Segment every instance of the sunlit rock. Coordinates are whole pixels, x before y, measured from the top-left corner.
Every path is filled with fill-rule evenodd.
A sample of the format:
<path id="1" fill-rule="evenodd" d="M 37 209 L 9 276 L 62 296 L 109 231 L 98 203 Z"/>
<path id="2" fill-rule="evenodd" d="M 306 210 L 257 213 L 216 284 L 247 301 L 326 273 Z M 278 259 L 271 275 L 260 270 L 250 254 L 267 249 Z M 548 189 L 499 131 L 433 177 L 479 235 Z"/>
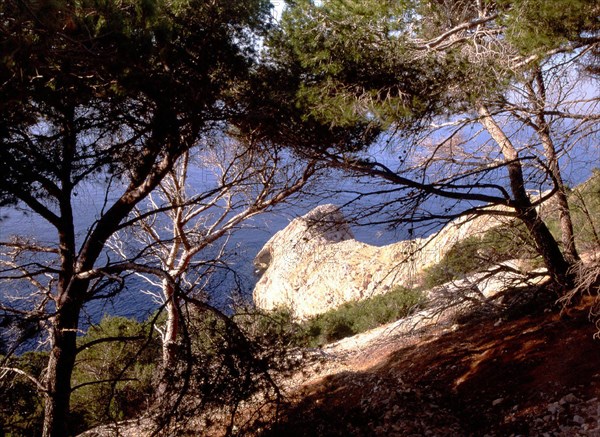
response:
<path id="1" fill-rule="evenodd" d="M 255 259 L 256 272 L 260 277 L 253 294 L 255 305 L 261 309 L 270 310 L 286 306 L 300 319 L 325 312 L 346 302 L 359 300 L 389 291 L 397 285 L 410 286 L 424 269 L 438 262 L 454 243 L 478 232 L 484 232 L 500 222 L 492 216 L 456 220 L 431 237 L 400 242 L 381 247 L 369 245 L 355 240 L 349 224 L 336 206 L 328 204 L 319 206 L 303 216 L 295 219 L 284 229 L 276 233 L 265 245 Z"/>

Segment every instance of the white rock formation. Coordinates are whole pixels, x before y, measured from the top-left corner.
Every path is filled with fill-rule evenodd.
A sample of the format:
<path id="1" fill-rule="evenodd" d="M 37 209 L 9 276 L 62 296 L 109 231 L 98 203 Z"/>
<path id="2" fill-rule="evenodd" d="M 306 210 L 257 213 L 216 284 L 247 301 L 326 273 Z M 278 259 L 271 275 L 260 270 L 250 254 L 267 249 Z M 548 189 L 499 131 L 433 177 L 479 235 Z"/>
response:
<path id="1" fill-rule="evenodd" d="M 265 245 L 255 259 L 255 266 L 261 277 L 255 288 L 253 297 L 257 307 L 268 310 L 284 307 L 290 308 L 298 318 L 304 318 L 321 313 L 349 301 L 358 300 L 386 292 L 398 285 L 410 285 L 418 274 L 441 259 L 454 243 L 478 232 L 483 232 L 500 223 L 497 218 L 490 216 L 456 220 L 434 235 L 428 238 L 403 241 L 382 247 L 372 246 L 355 240 L 348 224 L 336 206 L 328 204 L 319 206 L 303 216 L 295 219 L 284 229 L 275 234 Z"/>

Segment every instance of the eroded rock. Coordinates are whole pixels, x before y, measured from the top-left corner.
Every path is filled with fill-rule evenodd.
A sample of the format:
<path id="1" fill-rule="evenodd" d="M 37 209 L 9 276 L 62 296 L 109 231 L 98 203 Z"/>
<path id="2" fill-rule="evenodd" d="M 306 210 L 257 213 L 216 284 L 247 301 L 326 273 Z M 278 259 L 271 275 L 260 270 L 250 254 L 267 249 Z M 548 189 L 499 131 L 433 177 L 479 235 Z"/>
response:
<path id="1" fill-rule="evenodd" d="M 261 276 L 255 288 L 253 297 L 257 307 L 268 310 L 284 307 L 291 308 L 297 318 L 304 318 L 325 312 L 346 302 L 359 300 L 389 291 L 396 285 L 410 286 L 424 269 L 438 262 L 454 243 L 478 232 L 483 232 L 500 223 L 497 218 L 490 216 L 456 220 L 431 237 L 399 242 L 381 247 L 369 245 L 355 240 L 349 225 L 343 215 L 335 205 L 328 204 L 319 206 L 303 216 L 296 218 L 284 229 L 275 234 L 265 245 L 255 259 L 256 272 Z"/>

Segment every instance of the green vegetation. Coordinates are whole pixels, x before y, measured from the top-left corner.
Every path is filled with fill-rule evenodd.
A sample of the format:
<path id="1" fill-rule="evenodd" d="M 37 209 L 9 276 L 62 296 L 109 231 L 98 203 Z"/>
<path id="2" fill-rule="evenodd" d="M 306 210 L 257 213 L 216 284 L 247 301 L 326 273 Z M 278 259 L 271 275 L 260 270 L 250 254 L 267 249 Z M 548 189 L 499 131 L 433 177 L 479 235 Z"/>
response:
<path id="1" fill-rule="evenodd" d="M 590 178 L 581 184 L 570 190 L 569 189 L 568 198 L 574 227 L 577 231 L 575 234 L 576 243 L 581 251 L 585 251 L 600 247 L 600 169 L 594 169 Z M 558 215 L 551 207 L 547 221 L 550 229 L 554 235 L 560 238 L 561 232 Z"/>
<path id="2" fill-rule="evenodd" d="M 376 296 L 360 301 L 346 303 L 335 309 L 319 315 L 306 321 L 302 324 L 308 345 L 313 346 L 321 345 L 360 333 L 384 324 L 404 317 L 424 303 L 424 295 L 419 291 L 406 289 L 402 287 L 397 287 L 388 293 Z"/>
<path id="3" fill-rule="evenodd" d="M 423 281 L 423 288 L 428 289 L 458 278 L 464 274 L 479 269 L 484 261 L 478 256 L 478 252 L 481 242 L 480 238 L 474 237 L 469 237 L 467 239 L 457 242 L 446 254 L 439 263 L 427 269 L 424 274 Z"/>
<path id="4" fill-rule="evenodd" d="M 422 288 L 428 289 L 462 277 L 466 274 L 483 270 L 495 264 L 512 259 L 529 259 L 535 264 L 539 262 L 533 241 L 522 224 L 501 225 L 486 232 L 481 236 L 471 236 L 454 244 L 451 249 L 447 252 L 439 263 L 425 270 L 422 281 Z"/>
<path id="5" fill-rule="evenodd" d="M 82 350 L 77 359 L 77 363 L 72 379 L 73 392 L 71 398 L 71 415 L 73 423 L 78 425 L 76 431 L 82 431 L 99 424 L 114 420 L 130 419 L 138 414 L 150 403 L 154 390 L 153 381 L 160 359 L 160 343 L 156 335 L 152 335 L 150 323 L 141 323 L 131 319 L 105 316 L 98 325 L 92 326 L 85 335 L 78 339 L 78 347 L 92 346 Z M 90 409 L 90 405 L 98 406 Z"/>
<path id="6" fill-rule="evenodd" d="M 99 324 L 90 328 L 86 334 L 78 338 L 78 347 L 92 346 L 82 350 L 78 357 L 78 364 L 72 378 L 73 392 L 71 399 L 71 409 L 70 422 L 73 426 L 73 432 L 78 433 L 97 425 L 115 420 L 128 419 L 140 414 L 147 405 L 153 391 L 153 376 L 160 360 L 160 346 L 155 337 L 150 337 L 149 324 L 121 317 L 105 317 Z M 12 372 L 0 379 L 0 390 L 3 394 L 0 398 L 0 436 L 5 432 L 12 436 L 33 436 L 41 434 L 43 418 L 43 397 L 31 380 L 21 374 Z M 21 369 L 38 380 L 42 378 L 48 358 L 48 352 L 31 351 L 14 357 L 7 363 L 12 367 Z M 112 338 L 114 341 L 98 341 Z"/>
<path id="7" fill-rule="evenodd" d="M 17 436 L 34 436 L 41 435 L 43 418 L 43 400 L 33 383 L 23 375 L 12 372 L 3 372 L 3 376 L 0 380 L 0 435 Z M 8 367 L 18 368 L 37 378 L 43 373 L 48 357 L 48 352 L 35 352 L 31 351 L 14 358 L 4 365 Z M 0 362 L 4 357 L 0 356 Z"/>
<path id="8" fill-rule="evenodd" d="M 554 0 L 550 2 L 543 0 L 501 0 L 498 5 L 510 7 L 503 19 L 507 27 L 507 38 L 523 53 L 541 52 L 580 38 L 587 32 L 597 31 L 598 25 L 596 2 L 585 0 Z"/>
<path id="9" fill-rule="evenodd" d="M 348 302 L 332 310 L 303 321 L 295 320 L 291 310 L 287 308 L 281 308 L 275 311 L 245 316 L 247 321 L 247 329 L 252 330 L 257 337 L 265 336 L 273 341 L 284 341 L 289 346 L 302 347 L 306 346 L 315 347 L 336 341 L 403 318 L 424 304 L 425 296 L 421 291 L 407 289 L 399 286 L 387 293 L 358 301 Z"/>
<path id="10" fill-rule="evenodd" d="M 306 345 L 306 332 L 301 322 L 296 321 L 291 310 L 285 307 L 274 311 L 266 312 L 253 309 L 246 311 L 240 310 L 235 317 L 237 322 L 244 330 L 247 334 L 256 338 L 262 338 L 268 341 L 278 343 L 288 347 L 296 347 Z"/>

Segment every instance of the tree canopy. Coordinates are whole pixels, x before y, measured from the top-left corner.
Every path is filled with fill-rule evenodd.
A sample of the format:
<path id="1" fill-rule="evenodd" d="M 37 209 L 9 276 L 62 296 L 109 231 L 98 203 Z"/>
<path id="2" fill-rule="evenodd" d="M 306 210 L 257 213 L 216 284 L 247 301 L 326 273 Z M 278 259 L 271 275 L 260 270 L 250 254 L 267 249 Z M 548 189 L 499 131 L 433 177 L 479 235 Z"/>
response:
<path id="1" fill-rule="evenodd" d="M 598 136 L 598 69 L 600 5 L 587 0 L 396 0 L 289 0 L 279 26 L 271 26 L 268 0 L 52 0 L 5 0 L 0 6 L 0 204 L 35 214 L 53 228 L 54 240 L 46 242 L 23 236 L 0 242 L 0 287 L 22 299 L 18 306 L 0 300 L 1 323 L 26 326 L 34 336 L 45 329 L 50 351 L 43 379 L 28 375 L 45 399 L 44 436 L 68 436 L 68 421 L 80 317 L 89 301 L 115 296 L 124 289 L 124 276 L 133 269 L 162 279 L 175 323 L 180 319 L 178 298 L 192 299 L 174 289 L 173 275 L 185 276 L 191 255 L 213 241 L 201 222 L 191 230 L 208 238 L 193 248 L 182 270 L 146 255 L 159 246 L 172 256 L 187 239 L 184 222 L 175 220 L 170 237 L 154 237 L 142 251 L 115 258 L 107 255 L 107 244 L 128 226 L 151 224 L 153 212 L 139 206 L 162 183 L 182 156 L 209 143 L 212 135 L 243 141 L 242 153 L 220 161 L 235 178 L 221 186 L 225 199 L 238 180 L 257 180 L 255 201 L 245 205 L 248 218 L 288 193 L 296 192 L 321 163 L 382 182 L 372 192 L 356 194 L 383 199 L 371 208 L 388 210 L 394 223 L 452 219 L 458 215 L 495 213 L 516 218 L 524 224 L 555 283 L 568 287 L 572 265 L 578 262 L 560 158 Z M 74 200 L 88 181 L 102 188 L 103 202 L 93 222 L 79 228 Z M 555 195 L 561 216 L 562 242 L 552 236 L 538 206 Z M 299 176 L 281 174 L 281 146 L 309 162 Z M 163 191 L 168 201 L 154 209 L 180 216 L 197 204 Z M 245 356 L 252 348 L 226 318 L 217 318 L 225 330 L 233 330 L 236 342 L 218 345 Z M 240 223 L 230 210 L 216 216 L 215 239 Z M 385 143 L 398 157 L 390 164 L 368 154 L 369 145 Z M 429 200 L 448 199 L 459 206 L 426 211 L 421 207 Z M 190 320 L 207 309 L 197 302 Z M 2 345 L 8 360 L 16 345 Z M 262 372 L 263 360 L 248 375 Z M 254 154 L 255 147 L 273 150 Z M 589 79 L 591 92 L 580 84 Z M 165 346 L 175 339 L 165 334 Z M 228 367 L 237 373 L 237 360 Z"/>
<path id="2" fill-rule="evenodd" d="M 484 205 L 494 204 L 510 208 L 501 213 L 515 216 L 526 224 L 553 278 L 564 284 L 568 265 L 535 207 L 556 191 L 564 219 L 563 236 L 567 259 L 576 260 L 578 256 L 569 236 L 568 209 L 559 162 L 560 156 L 574 147 L 587 132 L 592 134 L 598 95 L 587 96 L 576 104 L 586 71 L 593 71 L 599 39 L 598 5 L 593 2 L 558 2 L 549 7 L 542 1 L 417 1 L 381 2 L 342 0 L 317 1 L 303 0 L 288 3 L 279 31 L 269 40 L 271 62 L 287 73 L 293 68 L 300 79 L 296 88 L 289 87 L 283 106 L 300 108 L 302 120 L 328 125 L 331 131 L 343 127 L 384 134 L 379 136 L 358 135 L 364 146 L 315 152 L 332 165 L 379 178 L 396 187 L 385 192 L 398 195 L 397 206 L 408 205 L 414 210 L 433 197 L 464 201 L 456 214 L 481 213 Z M 399 157 L 392 167 L 355 152 L 366 149 L 373 140 L 395 144 Z M 397 221 L 414 220 L 414 214 L 397 208 Z M 539 193 L 551 187 L 551 194 L 531 197 L 532 189 Z M 429 218 L 444 218 L 444 213 L 429 213 Z"/>
<path id="3" fill-rule="evenodd" d="M 118 276 L 128 269 L 127 265 L 99 259 L 109 238 L 120 229 L 121 222 L 160 182 L 181 155 L 210 132 L 221 128 L 238 109 L 235 98 L 237 84 L 245 80 L 256 60 L 257 38 L 267 29 L 270 4 L 266 0 L 224 1 L 164 1 L 60 0 L 49 2 L 10 0 L 0 4 L 1 59 L 0 64 L 0 166 L 0 204 L 12 203 L 41 217 L 55 229 L 56 239 L 49 244 L 23 239 L 3 242 L 2 278 L 12 293 L 33 291 L 25 313 L 2 303 L 2 311 L 9 317 L 35 316 L 48 330 L 50 353 L 46 376 L 37 386 L 45 393 L 44 435 L 67 436 L 71 376 L 77 351 L 76 342 L 80 312 L 88 301 L 116 294 L 124 287 Z M 93 181 L 105 189 L 104 202 L 95 222 L 80 230 L 75 225 L 74 199 L 83 181 Z"/>
<path id="4" fill-rule="evenodd" d="M 272 39 L 273 55 L 280 58 L 283 52 L 287 63 L 292 58 L 303 67 L 303 80 L 297 94 L 298 101 L 310 113 L 337 125 L 349 125 L 365 118 L 387 124 L 392 123 L 410 127 L 424 117 L 453 114 L 469 108 L 464 105 L 478 98 L 493 96 L 498 89 L 503 89 L 514 75 L 519 74 L 519 63 L 545 60 L 549 54 L 581 47 L 588 47 L 598 41 L 598 4 L 584 1 L 558 1 L 549 5 L 543 1 L 412 1 L 386 2 L 345 0 L 321 1 L 301 0 L 290 2 L 283 16 L 280 33 Z"/>

